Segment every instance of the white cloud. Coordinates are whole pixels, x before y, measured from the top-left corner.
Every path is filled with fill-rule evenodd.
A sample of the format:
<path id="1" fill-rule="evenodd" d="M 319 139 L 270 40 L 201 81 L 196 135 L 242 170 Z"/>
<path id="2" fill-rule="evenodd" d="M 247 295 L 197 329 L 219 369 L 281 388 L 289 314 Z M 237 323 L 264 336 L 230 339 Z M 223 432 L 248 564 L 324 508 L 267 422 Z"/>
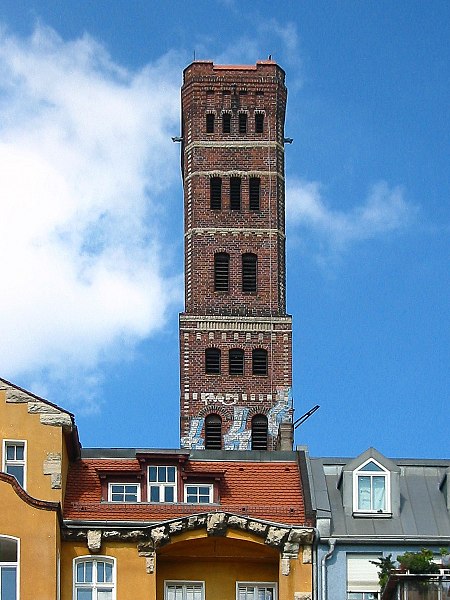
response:
<path id="1" fill-rule="evenodd" d="M 398 187 L 391 188 L 387 183 L 382 181 L 372 186 L 365 200 L 359 205 L 346 212 L 329 208 L 322 196 L 322 185 L 318 182 L 311 182 L 293 179 L 289 184 L 286 191 L 286 205 L 288 225 L 306 230 L 315 235 L 315 239 L 320 242 L 320 251 L 323 252 L 325 246 L 328 254 L 338 254 L 346 250 L 351 243 L 372 239 L 390 232 L 402 230 L 410 224 L 416 213 L 417 209 L 405 200 L 402 188 Z"/>
<path id="2" fill-rule="evenodd" d="M 97 367 L 113 353 L 117 356 L 164 324 L 166 308 L 179 297 L 178 281 L 164 276 L 163 257 L 158 228 L 161 209 L 159 195 L 178 179 L 178 148 L 171 143 L 170 136 L 179 131 L 179 64 L 171 55 L 134 73 L 114 63 L 103 46 L 88 36 L 66 43 L 52 30 L 39 25 L 30 39 L 20 39 L 0 31 L 0 203 L 1 213 L 0 258 L 2 269 L 0 288 L 0 374 L 11 378 L 26 374 L 39 382 L 44 371 L 49 379 L 59 379 L 78 369 L 91 381 L 98 381 Z"/>

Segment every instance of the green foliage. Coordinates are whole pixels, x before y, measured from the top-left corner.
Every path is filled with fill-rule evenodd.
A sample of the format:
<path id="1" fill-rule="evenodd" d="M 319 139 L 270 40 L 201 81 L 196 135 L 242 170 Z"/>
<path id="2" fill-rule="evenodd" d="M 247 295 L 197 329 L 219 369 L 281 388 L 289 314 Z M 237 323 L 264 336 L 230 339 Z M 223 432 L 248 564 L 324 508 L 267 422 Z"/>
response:
<path id="1" fill-rule="evenodd" d="M 439 566 L 433 562 L 433 551 L 422 547 L 422 550 L 418 552 L 406 552 L 402 555 L 398 555 L 397 559 L 403 569 L 407 570 L 413 574 L 431 574 L 439 572 Z"/>
<path id="2" fill-rule="evenodd" d="M 392 559 L 392 554 L 385 557 L 381 557 L 373 561 L 369 561 L 373 564 L 377 566 L 378 570 L 379 581 L 381 590 L 385 587 L 389 579 L 390 575 L 395 568 L 396 564 Z"/>

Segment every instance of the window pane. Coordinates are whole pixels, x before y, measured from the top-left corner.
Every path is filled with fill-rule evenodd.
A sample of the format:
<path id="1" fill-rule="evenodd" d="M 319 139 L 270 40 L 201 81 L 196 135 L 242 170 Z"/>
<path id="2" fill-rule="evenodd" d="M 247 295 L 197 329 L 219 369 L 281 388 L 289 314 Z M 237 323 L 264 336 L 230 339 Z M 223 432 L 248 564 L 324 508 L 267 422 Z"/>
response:
<path id="1" fill-rule="evenodd" d="M 76 582 L 79 583 L 84 582 L 84 565 L 83 563 L 79 563 L 77 564 L 76 573 Z"/>
<path id="2" fill-rule="evenodd" d="M 88 561 L 84 563 L 85 565 L 85 582 L 92 582 L 93 580 L 92 575 L 93 577 L 93 563 L 92 561 Z"/>
<path id="3" fill-rule="evenodd" d="M 7 460 L 15 460 L 15 446 L 13 445 L 7 445 L 6 450 L 6 454 Z"/>
<path id="4" fill-rule="evenodd" d="M 7 465 L 6 470 L 7 473 L 15 477 L 21 486 L 23 486 L 24 480 L 24 468 L 23 466 L 15 465 Z"/>
<path id="5" fill-rule="evenodd" d="M 160 498 L 159 487 L 155 486 L 151 486 L 150 489 L 150 501 L 155 502 L 159 502 L 160 500 Z"/>
<path id="6" fill-rule="evenodd" d="M 6 538 L 0 538 L 0 562 L 17 562 L 17 542 L 14 540 Z"/>
<path id="7" fill-rule="evenodd" d="M 165 495 L 164 493 L 165 499 L 164 497 L 165 502 L 173 502 L 174 500 L 174 488 L 171 486 L 167 486 L 169 487 L 165 487 Z"/>
<path id="8" fill-rule="evenodd" d="M 105 581 L 109 583 L 112 582 L 112 564 L 108 563 L 105 563 Z"/>
<path id="9" fill-rule="evenodd" d="M 160 482 L 166 482 L 166 467 L 158 467 L 158 477 L 157 481 Z"/>
<path id="10" fill-rule="evenodd" d="M 92 600 L 92 590 L 88 589 L 78 589 L 77 592 L 77 600 Z"/>
<path id="11" fill-rule="evenodd" d="M 22 445 L 16 445 L 15 449 L 16 451 L 16 460 L 20 460 L 23 461 L 24 459 L 24 446 Z"/>
<path id="12" fill-rule="evenodd" d="M 385 478 L 382 476 L 372 476 L 373 496 L 373 510 L 385 510 Z"/>
<path id="13" fill-rule="evenodd" d="M 97 564 L 97 581 L 101 583 L 102 583 L 105 581 L 104 576 L 104 562 L 98 561 Z"/>
<path id="14" fill-rule="evenodd" d="M 371 505 L 370 476 L 358 476 L 358 508 L 361 510 L 371 510 Z"/>
<path id="15" fill-rule="evenodd" d="M 364 471 L 372 471 L 383 472 L 383 469 L 377 465 L 377 464 L 372 461 L 371 461 L 359 470 Z"/>
<path id="16" fill-rule="evenodd" d="M 175 467 L 167 467 L 167 481 L 170 482 L 175 482 Z"/>
<path id="17" fill-rule="evenodd" d="M 100 600 L 112 600 L 112 589 L 103 589 L 97 591 L 97 599 Z"/>
<path id="18" fill-rule="evenodd" d="M 0 582 L 1 586 L 1 593 L 0 595 L 2 600 L 16 600 L 16 567 L 2 567 L 0 570 L 1 574 L 1 578 Z"/>
<path id="19" fill-rule="evenodd" d="M 157 480 L 157 471 L 156 467 L 149 467 L 149 481 L 154 482 L 158 481 Z"/>

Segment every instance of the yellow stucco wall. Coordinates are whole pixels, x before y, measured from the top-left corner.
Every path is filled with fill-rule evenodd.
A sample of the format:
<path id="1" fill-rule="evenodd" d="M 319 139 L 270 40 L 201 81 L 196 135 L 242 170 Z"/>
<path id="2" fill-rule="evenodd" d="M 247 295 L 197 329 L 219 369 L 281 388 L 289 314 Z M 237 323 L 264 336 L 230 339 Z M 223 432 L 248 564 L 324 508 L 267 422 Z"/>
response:
<path id="1" fill-rule="evenodd" d="M 50 501 L 62 501 L 62 489 L 51 489 L 51 476 L 43 474 L 44 463 L 49 453 L 60 454 L 64 459 L 64 442 L 62 428 L 59 426 L 45 425 L 41 423 L 39 414 L 29 414 L 27 402 L 20 403 L 6 402 L 6 391 L 0 390 L 0 469 L 3 464 L 3 440 L 11 440 L 26 441 L 26 482 L 25 489 L 32 497 Z M 67 458 L 64 465 L 67 470 Z"/>
<path id="2" fill-rule="evenodd" d="M 2 508 L 0 512 L 0 535 L 12 536 L 19 539 L 19 553 L 20 595 L 21 600 L 32 599 L 47 599 L 52 600 L 56 598 L 57 561 L 57 547 L 60 534 L 58 518 L 56 511 L 43 510 L 31 506 L 19 497 L 9 482 L 0 481 L 0 504 Z"/>

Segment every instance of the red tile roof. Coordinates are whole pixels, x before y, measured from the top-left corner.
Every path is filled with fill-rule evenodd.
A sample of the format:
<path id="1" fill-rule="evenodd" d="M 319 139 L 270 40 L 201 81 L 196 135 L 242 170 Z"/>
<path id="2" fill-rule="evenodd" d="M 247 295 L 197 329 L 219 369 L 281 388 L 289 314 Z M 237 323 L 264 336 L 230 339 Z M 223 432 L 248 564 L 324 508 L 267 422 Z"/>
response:
<path id="1" fill-rule="evenodd" d="M 131 480 L 136 481 L 136 473 L 140 471 L 139 461 L 135 459 L 109 459 L 85 458 L 72 464 L 69 473 L 65 499 L 64 518 L 69 520 L 98 521 L 104 520 L 131 521 L 158 521 L 217 510 L 235 513 L 280 523 L 293 524 L 309 524 L 306 518 L 298 464 L 294 461 L 275 462 L 225 461 L 209 461 L 187 460 L 181 468 L 191 474 L 211 476 L 214 471 L 222 478 L 214 483 L 219 486 L 220 504 L 152 503 L 143 502 L 126 504 L 103 502 L 99 472 L 103 475 L 108 471 L 114 473 L 113 478 L 119 473 L 132 476 Z M 151 458 L 147 464 L 151 464 Z"/>

